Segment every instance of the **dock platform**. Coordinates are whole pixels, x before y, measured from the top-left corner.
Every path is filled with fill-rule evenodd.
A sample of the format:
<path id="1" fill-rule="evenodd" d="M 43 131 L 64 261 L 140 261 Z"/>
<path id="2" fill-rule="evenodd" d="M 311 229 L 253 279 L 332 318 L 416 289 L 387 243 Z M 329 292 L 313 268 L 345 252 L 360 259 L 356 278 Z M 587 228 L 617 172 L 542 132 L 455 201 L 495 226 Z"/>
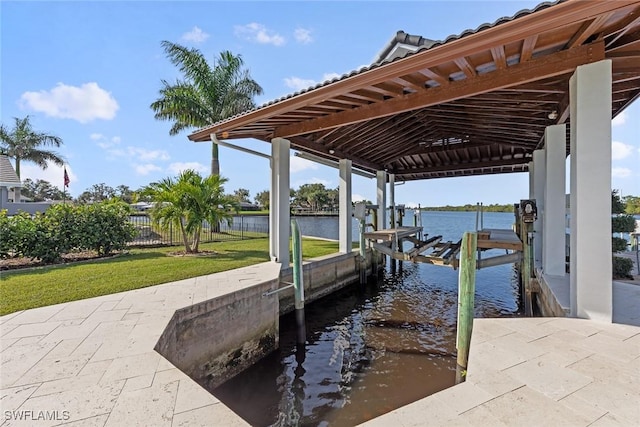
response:
<path id="1" fill-rule="evenodd" d="M 425 263 L 451 267 L 457 270 L 461 241 L 456 242 L 450 241 L 442 242 L 442 236 L 438 235 L 427 239 L 428 234 L 424 236 L 423 240 L 417 237 L 423 232 L 423 227 L 400 227 L 387 229 L 365 232 L 364 237 L 372 248 L 396 260 Z M 492 266 L 520 261 L 523 244 L 515 232 L 507 229 L 483 229 L 478 232 L 477 248 L 481 251 L 492 249 L 503 249 L 514 252 L 510 254 L 478 261 L 478 268 L 484 268 Z M 403 250 L 403 240 L 413 243 L 414 247 L 408 250 Z"/>

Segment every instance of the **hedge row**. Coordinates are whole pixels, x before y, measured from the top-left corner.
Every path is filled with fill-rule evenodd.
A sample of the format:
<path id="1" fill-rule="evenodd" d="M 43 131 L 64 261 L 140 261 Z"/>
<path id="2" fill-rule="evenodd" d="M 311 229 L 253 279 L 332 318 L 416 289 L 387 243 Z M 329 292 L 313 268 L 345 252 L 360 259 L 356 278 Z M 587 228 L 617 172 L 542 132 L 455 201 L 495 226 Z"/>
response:
<path id="1" fill-rule="evenodd" d="M 136 234 L 135 228 L 129 221 L 129 206 L 121 202 L 107 201 L 89 205 L 76 205 L 60 204 L 51 206 L 45 213 L 37 213 L 35 217 L 23 212 L 8 218 L 6 209 L 0 212 L 0 258 L 22 256 L 40 260 L 46 263 L 59 261 L 62 255 L 73 251 L 92 250 L 101 255 L 106 255 L 116 250 L 124 249 L 127 243 L 133 240 Z"/>

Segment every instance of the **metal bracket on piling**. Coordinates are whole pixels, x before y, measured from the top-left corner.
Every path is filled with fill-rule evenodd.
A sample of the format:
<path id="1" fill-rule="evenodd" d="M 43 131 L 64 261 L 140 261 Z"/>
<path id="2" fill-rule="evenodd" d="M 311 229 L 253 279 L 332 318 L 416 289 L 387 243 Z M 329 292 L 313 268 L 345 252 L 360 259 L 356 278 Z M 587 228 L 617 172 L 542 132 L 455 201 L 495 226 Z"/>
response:
<path id="1" fill-rule="evenodd" d="M 279 288 L 266 292 L 262 294 L 262 297 L 265 297 L 273 295 L 285 290 L 295 287 L 293 283 L 285 282 L 280 282 L 287 284 L 287 286 Z"/>

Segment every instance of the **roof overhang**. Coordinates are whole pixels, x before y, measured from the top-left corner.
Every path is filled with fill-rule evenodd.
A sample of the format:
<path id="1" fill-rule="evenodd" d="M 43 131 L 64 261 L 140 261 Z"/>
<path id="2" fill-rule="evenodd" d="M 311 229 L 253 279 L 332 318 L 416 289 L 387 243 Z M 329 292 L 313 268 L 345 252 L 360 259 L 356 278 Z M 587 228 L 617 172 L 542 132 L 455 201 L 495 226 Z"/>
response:
<path id="1" fill-rule="evenodd" d="M 410 180 L 526 171 L 534 150 L 542 146 L 544 131 L 547 125 L 569 122 L 569 78 L 578 66 L 607 59 L 612 60 L 613 92 L 611 109 L 613 118 L 640 95 L 640 0 L 593 1 L 583 0 L 568 0 L 563 2 L 541 4 L 532 11 L 526 11 L 418 50 L 403 57 L 379 63 L 281 99 L 199 130 L 188 136 L 191 141 L 209 141 L 212 133 L 219 139 L 253 138 L 269 142 L 273 137 L 289 138 L 292 148 L 334 160 L 344 158 L 351 159 L 354 165 L 367 171 L 386 170 L 402 180 Z"/>

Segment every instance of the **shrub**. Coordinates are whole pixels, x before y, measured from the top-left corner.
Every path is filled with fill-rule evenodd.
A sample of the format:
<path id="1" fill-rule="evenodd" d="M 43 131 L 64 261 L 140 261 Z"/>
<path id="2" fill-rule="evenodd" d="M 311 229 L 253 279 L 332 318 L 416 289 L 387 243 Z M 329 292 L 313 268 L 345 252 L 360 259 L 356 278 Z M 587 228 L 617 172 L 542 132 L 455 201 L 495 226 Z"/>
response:
<path id="1" fill-rule="evenodd" d="M 629 279 L 633 279 L 631 272 L 634 266 L 634 261 L 628 258 L 619 257 L 613 256 L 613 279 L 621 279 L 625 278 Z"/>
<path id="2" fill-rule="evenodd" d="M 626 239 L 617 237 L 612 237 L 612 252 L 616 253 L 619 252 L 626 251 L 628 243 L 627 243 Z"/>
<path id="3" fill-rule="evenodd" d="M 23 211 L 9 219 L 5 211 L 0 212 L 0 257 L 23 256 L 49 263 L 59 261 L 63 254 L 76 250 L 94 250 L 100 255 L 106 255 L 116 250 L 124 249 L 128 243 L 134 239 L 136 232 L 135 228 L 129 221 L 129 207 L 124 202 L 104 202 L 91 205 L 74 206 L 70 205 L 53 205 L 44 213 L 38 213 L 34 217 Z"/>
<path id="4" fill-rule="evenodd" d="M 629 233 L 635 231 L 635 219 L 633 215 L 628 215 L 625 214 L 621 215 L 617 215 L 612 217 L 612 232 L 624 232 Z"/>
<path id="5" fill-rule="evenodd" d="M 79 224 L 79 239 L 83 248 L 94 250 L 100 255 L 106 255 L 111 253 L 116 250 L 120 250 L 125 248 L 127 244 L 135 238 L 136 232 L 135 226 L 129 222 L 130 209 L 128 205 L 119 201 L 108 201 L 100 203 L 80 206 L 77 208 L 80 219 Z"/>

